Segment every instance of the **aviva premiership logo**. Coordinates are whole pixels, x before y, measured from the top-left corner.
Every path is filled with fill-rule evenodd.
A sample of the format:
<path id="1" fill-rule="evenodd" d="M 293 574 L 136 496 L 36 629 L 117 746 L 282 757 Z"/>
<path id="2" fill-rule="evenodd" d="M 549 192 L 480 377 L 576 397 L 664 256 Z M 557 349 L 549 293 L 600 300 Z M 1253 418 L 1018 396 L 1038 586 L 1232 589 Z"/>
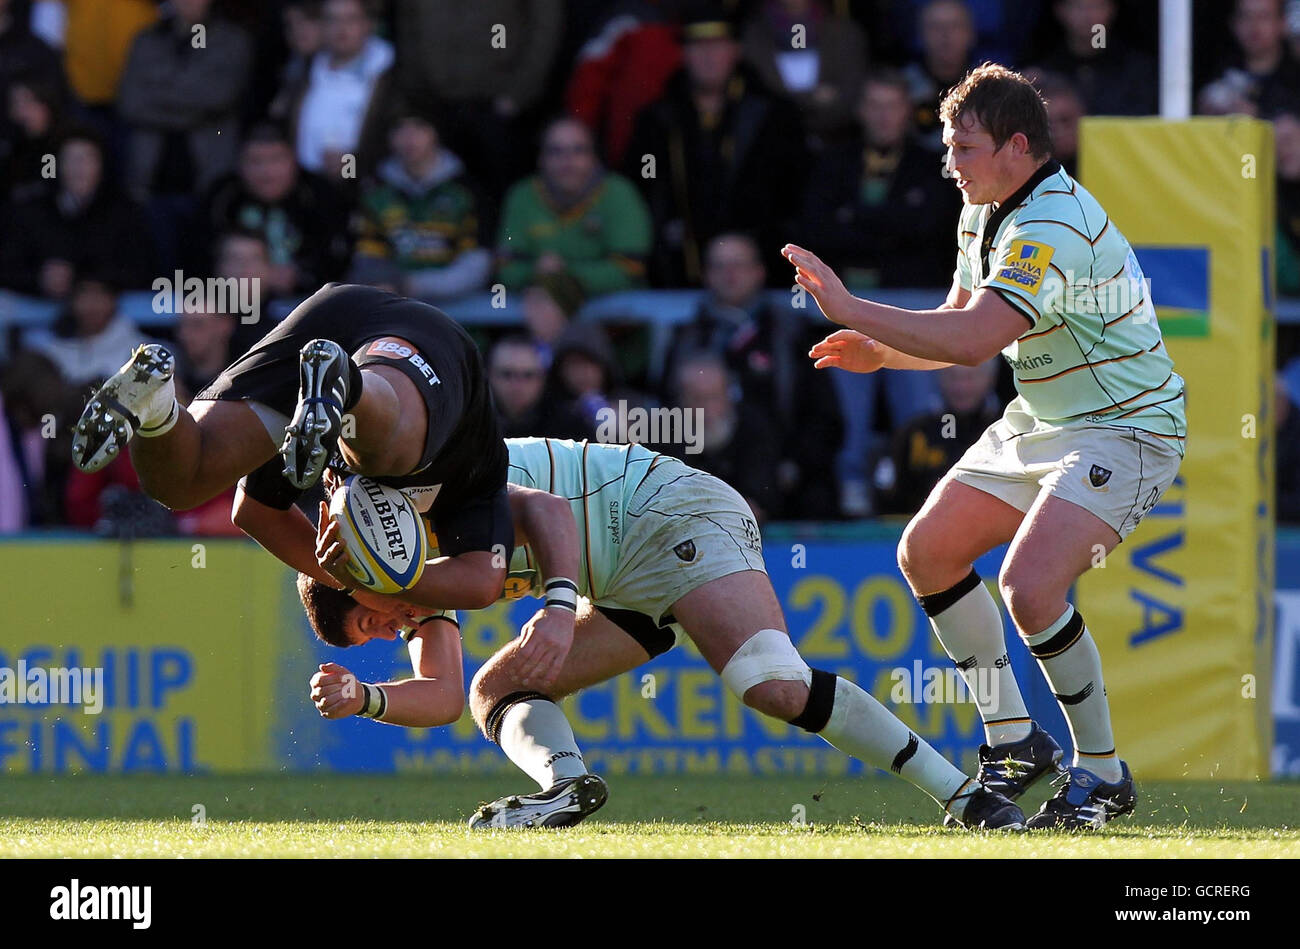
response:
<path id="1" fill-rule="evenodd" d="M 1014 240 L 1000 265 L 994 282 L 1018 288 L 1032 295 L 1037 294 L 1041 287 L 1055 249 L 1045 244 L 1022 240 Z"/>

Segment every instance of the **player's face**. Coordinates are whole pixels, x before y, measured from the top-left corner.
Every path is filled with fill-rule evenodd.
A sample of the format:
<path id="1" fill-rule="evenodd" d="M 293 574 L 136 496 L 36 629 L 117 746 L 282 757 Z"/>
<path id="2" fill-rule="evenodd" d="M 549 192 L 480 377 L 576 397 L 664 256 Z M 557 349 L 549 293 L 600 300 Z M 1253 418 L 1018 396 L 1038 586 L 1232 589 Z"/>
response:
<path id="1" fill-rule="evenodd" d="M 363 645 L 373 639 L 392 641 L 398 636 L 403 628 L 413 626 L 416 622 L 415 609 L 395 602 L 391 607 L 380 609 L 359 605 L 344 618 L 344 631 L 352 645 Z"/>
<path id="2" fill-rule="evenodd" d="M 992 136 L 972 119 L 956 126 L 943 122 L 943 144 L 947 150 L 946 157 L 949 174 L 961 192 L 966 204 L 989 204 L 1008 195 L 1007 181 L 1010 176 L 1006 164 L 1010 156 L 1009 143 L 996 152 Z"/>

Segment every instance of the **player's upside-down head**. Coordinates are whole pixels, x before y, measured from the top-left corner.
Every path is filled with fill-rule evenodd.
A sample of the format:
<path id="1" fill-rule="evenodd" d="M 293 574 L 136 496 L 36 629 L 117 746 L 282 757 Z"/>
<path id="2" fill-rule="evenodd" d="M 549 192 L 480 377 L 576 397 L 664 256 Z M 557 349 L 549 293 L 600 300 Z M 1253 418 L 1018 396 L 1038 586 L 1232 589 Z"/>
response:
<path id="1" fill-rule="evenodd" d="M 395 599 L 390 608 L 378 609 L 360 604 L 349 594 L 324 584 L 305 574 L 298 573 L 296 585 L 300 600 L 309 621 L 318 638 L 327 644 L 341 648 L 363 644 L 372 639 L 394 640 L 399 634 L 401 629 L 412 625 L 416 621 L 415 610 Z"/>

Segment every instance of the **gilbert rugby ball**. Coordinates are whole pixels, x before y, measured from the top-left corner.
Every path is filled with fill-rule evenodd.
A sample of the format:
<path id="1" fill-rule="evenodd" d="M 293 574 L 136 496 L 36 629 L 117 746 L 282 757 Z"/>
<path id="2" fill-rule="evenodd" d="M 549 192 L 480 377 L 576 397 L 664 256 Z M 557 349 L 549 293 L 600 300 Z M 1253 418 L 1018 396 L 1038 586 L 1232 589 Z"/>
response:
<path id="1" fill-rule="evenodd" d="M 350 475 L 331 498 L 330 513 L 340 528 L 340 534 L 352 559 L 347 568 L 359 585 L 377 593 L 394 594 L 412 588 L 421 577 L 428 552 L 426 532 L 418 511 L 409 497 L 401 490 L 359 475 Z"/>

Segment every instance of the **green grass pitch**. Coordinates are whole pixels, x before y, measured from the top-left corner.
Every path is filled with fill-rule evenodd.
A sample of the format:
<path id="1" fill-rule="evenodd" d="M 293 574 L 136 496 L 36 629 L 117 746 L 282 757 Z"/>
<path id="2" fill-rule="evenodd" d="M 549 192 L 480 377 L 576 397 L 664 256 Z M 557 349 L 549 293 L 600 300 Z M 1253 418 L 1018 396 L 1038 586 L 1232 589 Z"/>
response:
<path id="1" fill-rule="evenodd" d="M 0 857 L 854 857 L 984 857 L 1007 858 L 1070 857 L 1300 857 L 1300 788 L 1294 783 L 1208 782 L 1151 782 L 1140 784 L 1138 812 L 1095 834 L 989 834 L 940 828 L 938 807 L 909 785 L 887 778 L 624 776 L 610 779 L 611 801 L 585 824 L 564 830 L 473 832 L 464 827 L 466 818 L 481 801 L 532 789 L 528 779 L 435 776 L 254 775 L 185 777 L 7 776 L 0 799 Z M 1021 802 L 1029 813 L 1050 792 L 1044 781 Z"/>

